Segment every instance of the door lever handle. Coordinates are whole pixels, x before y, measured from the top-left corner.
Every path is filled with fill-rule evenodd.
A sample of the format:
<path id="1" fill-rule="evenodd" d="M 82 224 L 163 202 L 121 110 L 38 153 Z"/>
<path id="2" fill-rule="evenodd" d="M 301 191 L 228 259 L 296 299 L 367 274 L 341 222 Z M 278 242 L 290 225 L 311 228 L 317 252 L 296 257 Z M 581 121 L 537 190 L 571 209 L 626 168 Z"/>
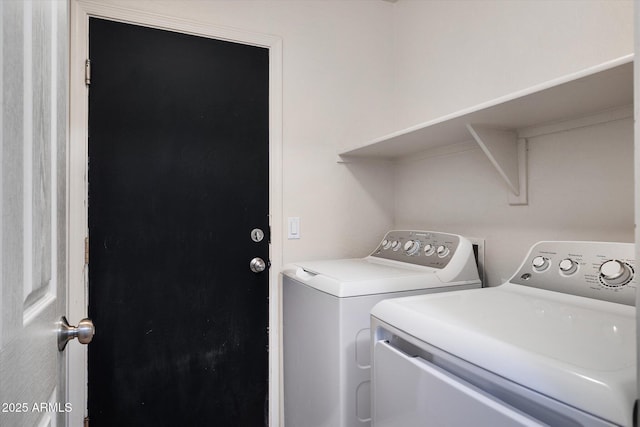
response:
<path id="1" fill-rule="evenodd" d="M 87 344 L 91 342 L 95 332 L 95 328 L 91 319 L 85 318 L 80 321 L 77 327 L 69 325 L 69 324 L 65 316 L 62 316 L 60 320 L 60 325 L 58 331 L 58 347 L 59 351 L 63 351 L 69 341 L 75 338 L 82 344 Z"/>

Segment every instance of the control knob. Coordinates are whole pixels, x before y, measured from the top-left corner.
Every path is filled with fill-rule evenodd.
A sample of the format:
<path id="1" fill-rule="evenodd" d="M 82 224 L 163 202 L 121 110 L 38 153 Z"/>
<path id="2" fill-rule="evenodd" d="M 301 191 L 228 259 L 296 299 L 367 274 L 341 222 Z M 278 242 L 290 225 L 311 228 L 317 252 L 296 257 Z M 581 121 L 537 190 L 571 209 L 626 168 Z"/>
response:
<path id="1" fill-rule="evenodd" d="M 438 255 L 438 256 L 442 258 L 447 256 L 449 254 L 450 250 L 446 246 L 442 245 L 441 245 L 437 247 L 436 252 Z"/>
<path id="2" fill-rule="evenodd" d="M 537 256 L 533 259 L 532 264 L 532 266 L 535 271 L 540 272 L 544 271 L 545 270 L 549 267 L 550 263 L 548 258 L 541 256 Z"/>
<path id="3" fill-rule="evenodd" d="M 414 255 L 419 251 L 420 247 L 420 242 L 416 240 L 408 240 L 404 245 L 404 250 L 406 254 L 410 256 Z"/>
<path id="4" fill-rule="evenodd" d="M 387 239 L 384 239 L 381 244 L 383 250 L 386 250 L 390 248 L 391 246 L 391 241 Z"/>
<path id="5" fill-rule="evenodd" d="M 426 244 L 424 248 L 424 252 L 426 256 L 431 256 L 435 251 L 435 246 L 432 244 Z"/>
<path id="6" fill-rule="evenodd" d="M 577 262 L 569 258 L 567 258 L 560 261 L 559 266 L 561 273 L 565 275 L 570 275 L 576 272 L 578 267 L 578 266 Z"/>
<path id="7" fill-rule="evenodd" d="M 600 266 L 600 280 L 605 286 L 614 287 L 622 286 L 628 283 L 632 278 L 633 272 L 627 264 L 618 260 L 608 260 Z"/>

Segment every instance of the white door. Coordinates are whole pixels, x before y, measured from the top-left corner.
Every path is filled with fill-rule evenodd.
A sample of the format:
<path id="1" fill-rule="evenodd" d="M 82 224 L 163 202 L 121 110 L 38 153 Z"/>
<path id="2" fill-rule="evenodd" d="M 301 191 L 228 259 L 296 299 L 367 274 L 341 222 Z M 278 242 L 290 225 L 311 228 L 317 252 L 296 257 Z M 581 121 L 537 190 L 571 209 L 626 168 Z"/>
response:
<path id="1" fill-rule="evenodd" d="M 0 426 L 63 426 L 69 411 L 76 410 L 67 403 L 65 353 L 58 351 L 56 329 L 66 307 L 66 177 L 68 34 L 68 5 L 66 1 L 46 0 L 2 1 L 0 5 L 0 121 L 1 128 L 0 172 Z"/>

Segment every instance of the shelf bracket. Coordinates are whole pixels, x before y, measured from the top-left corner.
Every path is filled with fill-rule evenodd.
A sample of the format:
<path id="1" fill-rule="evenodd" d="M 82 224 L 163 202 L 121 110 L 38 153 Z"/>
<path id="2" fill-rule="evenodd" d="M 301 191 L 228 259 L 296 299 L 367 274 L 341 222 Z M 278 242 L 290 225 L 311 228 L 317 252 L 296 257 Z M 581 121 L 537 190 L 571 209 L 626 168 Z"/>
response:
<path id="1" fill-rule="evenodd" d="M 466 124 L 467 128 L 480 147 L 487 156 L 500 175 L 505 181 L 509 189 L 508 198 L 510 205 L 527 205 L 527 142 L 525 138 L 518 138 L 516 131 L 484 127 L 480 125 Z"/>

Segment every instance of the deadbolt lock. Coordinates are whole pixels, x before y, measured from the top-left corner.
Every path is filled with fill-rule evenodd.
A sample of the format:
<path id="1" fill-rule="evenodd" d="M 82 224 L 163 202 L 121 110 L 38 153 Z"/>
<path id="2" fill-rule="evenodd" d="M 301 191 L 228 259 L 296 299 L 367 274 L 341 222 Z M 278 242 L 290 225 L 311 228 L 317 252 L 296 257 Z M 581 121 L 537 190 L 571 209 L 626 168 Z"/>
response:
<path id="1" fill-rule="evenodd" d="M 255 242 L 260 242 L 263 240 L 264 236 L 264 232 L 262 229 L 258 228 L 254 228 L 251 232 L 251 239 Z"/>

